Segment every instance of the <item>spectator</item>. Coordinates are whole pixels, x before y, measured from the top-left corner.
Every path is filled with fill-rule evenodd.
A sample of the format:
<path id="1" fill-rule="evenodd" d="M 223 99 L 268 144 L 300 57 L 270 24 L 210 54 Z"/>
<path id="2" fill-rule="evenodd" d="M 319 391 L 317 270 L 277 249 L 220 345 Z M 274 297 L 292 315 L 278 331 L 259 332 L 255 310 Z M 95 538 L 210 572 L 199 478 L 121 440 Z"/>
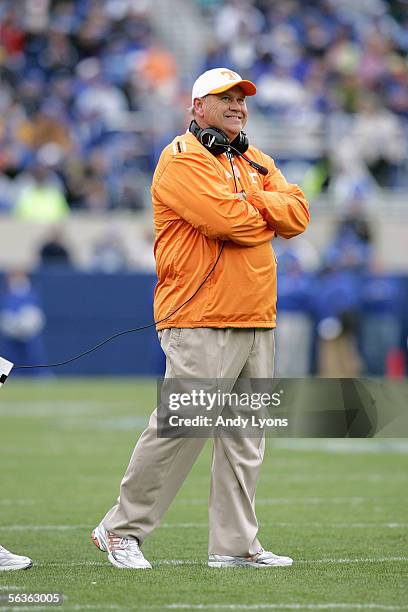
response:
<path id="1" fill-rule="evenodd" d="M 165 49 L 156 41 L 152 40 L 148 47 L 142 53 L 138 65 L 138 71 L 143 83 L 147 90 L 155 92 L 160 96 L 167 99 L 169 95 L 173 97 L 176 92 L 177 76 L 177 68 L 174 58 L 170 52 Z"/>
<path id="2" fill-rule="evenodd" d="M 310 359 L 312 335 L 312 327 L 309 309 L 310 297 L 309 293 L 311 280 L 302 267 L 301 262 L 294 249 L 285 244 L 286 248 L 279 254 L 278 295 L 278 308 L 276 336 L 275 376 L 280 377 L 303 377 L 310 373 Z"/>
<path id="3" fill-rule="evenodd" d="M 24 32 L 19 23 L 17 16 L 17 11 L 11 7 L 6 7 L 5 13 L 2 17 L 2 20 L 0 24 L 0 44 L 6 56 L 13 58 L 16 56 L 20 56 L 24 50 L 25 36 Z"/>
<path id="4" fill-rule="evenodd" d="M 134 259 L 133 263 L 136 269 L 147 272 L 155 272 L 156 266 L 154 255 L 154 233 L 153 229 L 148 227 L 143 229 L 139 237 L 135 242 L 135 247 L 133 251 Z"/>
<path id="5" fill-rule="evenodd" d="M 44 145 L 51 143 L 58 145 L 62 150 L 66 154 L 70 153 L 73 147 L 73 142 L 71 134 L 64 116 L 65 110 L 61 102 L 54 100 L 49 100 L 43 102 L 39 110 L 27 122 L 25 128 L 25 141 L 29 147 L 36 151 Z"/>
<path id="6" fill-rule="evenodd" d="M 350 270 L 337 268 L 334 263 L 329 267 L 324 268 L 312 287 L 312 305 L 317 326 L 317 372 L 320 377 L 357 377 L 362 374 L 364 368 L 357 344 L 357 337 L 361 304 L 361 295 L 358 288 L 362 281 L 357 274 Z"/>
<path id="7" fill-rule="evenodd" d="M 118 228 L 113 226 L 94 244 L 91 261 L 91 267 L 93 271 L 102 272 L 108 274 L 112 274 L 128 270 L 128 254 L 124 246 L 122 237 Z"/>
<path id="8" fill-rule="evenodd" d="M 119 121 L 124 112 L 128 110 L 128 103 L 125 95 L 120 88 L 106 81 L 102 73 L 99 60 L 95 58 L 88 58 L 80 63 L 77 69 L 79 76 L 82 81 L 82 85 L 75 103 L 76 108 L 79 113 L 86 116 L 100 118 L 106 127 L 115 127 L 115 122 Z"/>
<path id="9" fill-rule="evenodd" d="M 377 98 L 365 96 L 359 106 L 359 111 L 352 126 L 351 137 L 353 144 L 358 150 L 361 157 L 366 164 L 370 172 L 380 187 L 393 187 L 395 183 L 396 171 L 406 157 L 406 146 L 404 132 L 400 121 L 397 116 L 381 106 L 380 102 Z"/>
<path id="10" fill-rule="evenodd" d="M 41 267 L 67 266 L 71 266 L 71 259 L 69 251 L 65 243 L 62 228 L 58 226 L 54 226 L 49 233 L 45 241 L 41 246 L 39 251 L 40 265 Z"/>
<path id="11" fill-rule="evenodd" d="M 0 331 L 3 341 L 2 351 L 8 360 L 20 365 L 26 365 L 37 364 L 46 362 L 42 333 L 45 323 L 45 316 L 29 278 L 23 271 L 14 271 L 6 275 L 4 291 L 0 297 Z M 41 368 L 29 371 L 34 375 L 39 376 L 49 375 L 49 370 Z M 15 370 L 16 374 L 24 374 L 26 370 Z"/>
<path id="12" fill-rule="evenodd" d="M 329 377 L 357 377 L 364 372 L 364 362 L 360 354 L 359 341 L 361 321 L 362 293 L 360 289 L 364 273 L 369 269 L 371 258 L 372 230 L 364 213 L 363 204 L 360 200 L 353 200 L 349 205 L 348 212 L 338 224 L 333 240 L 325 254 L 323 267 L 312 285 L 311 298 L 312 311 L 315 318 L 317 333 L 317 371 L 320 376 Z"/>
<path id="13" fill-rule="evenodd" d="M 54 178 L 46 167 L 36 163 L 33 167 L 29 175 L 27 183 L 16 203 L 14 213 L 17 218 L 27 221 L 31 221 L 43 223 L 50 223 L 62 220 L 68 214 L 69 210 L 64 194 L 55 177 Z"/>

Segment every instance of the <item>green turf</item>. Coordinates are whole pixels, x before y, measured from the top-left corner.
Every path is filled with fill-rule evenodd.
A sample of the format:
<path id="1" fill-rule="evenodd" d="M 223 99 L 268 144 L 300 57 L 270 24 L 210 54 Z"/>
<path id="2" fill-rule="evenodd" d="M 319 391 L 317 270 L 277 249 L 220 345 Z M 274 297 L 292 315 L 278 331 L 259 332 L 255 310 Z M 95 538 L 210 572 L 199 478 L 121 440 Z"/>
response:
<path id="1" fill-rule="evenodd" d="M 336 449 L 314 441 L 299 442 L 269 441 L 258 491 L 257 513 L 261 523 L 261 541 L 266 548 L 295 557 L 293 568 L 213 570 L 206 567 L 210 442 L 206 447 L 160 527 L 144 545 L 144 552 L 155 568 L 151 571 L 138 572 L 113 568 L 90 541 L 90 531 L 116 499 L 119 483 L 132 449 L 155 401 L 155 383 L 126 380 L 68 380 L 42 384 L 10 379 L 0 392 L 0 542 L 12 550 L 32 557 L 35 565 L 30 571 L 0 573 L 0 589 L 10 586 L 33 592 L 64 592 L 66 610 L 223 609 L 343 609 L 408 610 L 408 554 L 407 547 L 408 453 L 402 442 L 399 453 L 393 444 L 376 440 L 339 441 Z"/>

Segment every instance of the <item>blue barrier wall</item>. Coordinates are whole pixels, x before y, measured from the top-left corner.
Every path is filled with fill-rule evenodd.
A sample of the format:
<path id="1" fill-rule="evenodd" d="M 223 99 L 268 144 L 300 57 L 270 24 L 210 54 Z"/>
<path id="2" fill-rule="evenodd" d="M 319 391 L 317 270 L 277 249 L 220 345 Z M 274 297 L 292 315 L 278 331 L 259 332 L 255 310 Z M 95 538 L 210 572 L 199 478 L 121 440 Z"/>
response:
<path id="1" fill-rule="evenodd" d="M 43 334 L 47 359 L 51 362 L 62 361 L 85 350 L 107 337 L 123 330 L 153 323 L 153 295 L 156 277 L 149 274 L 87 274 L 58 269 L 39 273 L 32 276 L 33 283 L 46 316 L 46 326 Z M 164 360 L 155 327 L 143 331 L 126 335 L 116 339 L 90 355 L 55 370 L 58 375 L 149 375 L 162 373 Z"/>
<path id="2" fill-rule="evenodd" d="M 66 360 L 120 331 L 153 323 L 153 295 L 156 279 L 153 274 L 89 274 L 71 270 L 58 268 L 38 272 L 31 277 L 46 316 L 46 326 L 43 333 L 45 348 L 45 359 L 52 363 Z M 384 355 L 390 347 L 398 345 L 405 351 L 408 328 L 408 278 L 404 276 L 360 276 L 356 286 L 355 280 L 349 286 L 352 295 L 357 285 L 359 296 L 356 303 L 361 315 L 361 349 L 371 374 L 380 375 L 384 373 Z M 120 337 L 84 358 L 54 370 L 57 375 L 157 375 L 164 371 L 164 357 L 159 344 L 155 327 Z M 287 282 L 288 278 L 279 278 L 280 290 L 279 311 L 301 310 L 309 316 L 312 326 L 319 319 L 318 311 L 326 309 L 329 299 L 323 295 L 328 282 L 327 278 L 312 277 L 303 277 L 304 282 Z M 335 308 L 339 301 L 340 289 L 335 288 L 331 299 Z M 7 358 L 4 343 L 0 337 L 0 354 Z M 4 285 L 0 274 L 0 302 Z M 344 295 L 344 279 L 340 279 L 342 290 Z"/>

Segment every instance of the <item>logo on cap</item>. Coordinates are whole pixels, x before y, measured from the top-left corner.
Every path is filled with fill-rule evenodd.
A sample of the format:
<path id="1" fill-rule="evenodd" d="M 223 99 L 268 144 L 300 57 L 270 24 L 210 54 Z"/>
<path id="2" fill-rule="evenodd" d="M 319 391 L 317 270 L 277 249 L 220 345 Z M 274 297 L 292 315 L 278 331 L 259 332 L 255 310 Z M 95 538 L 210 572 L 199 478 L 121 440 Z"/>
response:
<path id="1" fill-rule="evenodd" d="M 222 70 L 221 73 L 222 75 L 226 75 L 230 80 L 236 80 L 240 78 L 238 74 L 232 71 L 228 70 Z"/>

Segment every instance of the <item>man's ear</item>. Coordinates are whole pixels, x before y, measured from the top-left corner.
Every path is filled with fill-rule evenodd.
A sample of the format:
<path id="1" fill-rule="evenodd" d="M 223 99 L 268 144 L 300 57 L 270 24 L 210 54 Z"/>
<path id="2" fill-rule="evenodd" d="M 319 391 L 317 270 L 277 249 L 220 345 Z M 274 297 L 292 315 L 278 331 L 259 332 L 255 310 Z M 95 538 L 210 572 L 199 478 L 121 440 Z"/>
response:
<path id="1" fill-rule="evenodd" d="M 204 99 L 202 98 L 195 98 L 194 101 L 193 106 L 195 111 L 195 115 L 199 117 L 203 117 L 204 113 L 203 108 L 204 103 Z"/>

